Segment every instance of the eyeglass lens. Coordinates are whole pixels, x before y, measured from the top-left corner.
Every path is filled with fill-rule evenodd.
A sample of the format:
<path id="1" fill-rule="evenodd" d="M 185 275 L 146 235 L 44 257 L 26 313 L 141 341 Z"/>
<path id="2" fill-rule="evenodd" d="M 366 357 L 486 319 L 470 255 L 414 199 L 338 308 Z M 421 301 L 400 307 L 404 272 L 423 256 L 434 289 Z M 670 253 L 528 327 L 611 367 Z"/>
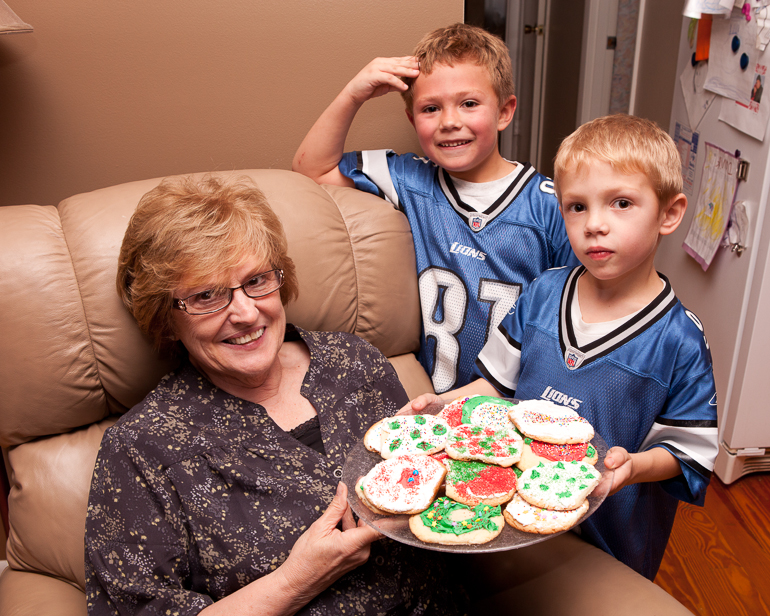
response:
<path id="1" fill-rule="evenodd" d="M 230 304 L 234 291 L 240 288 L 251 298 L 257 298 L 272 293 L 282 285 L 283 279 L 281 270 L 272 270 L 267 272 L 263 272 L 255 275 L 242 285 L 234 288 L 212 289 L 194 294 L 182 300 L 189 314 L 200 314 L 222 310 Z"/>

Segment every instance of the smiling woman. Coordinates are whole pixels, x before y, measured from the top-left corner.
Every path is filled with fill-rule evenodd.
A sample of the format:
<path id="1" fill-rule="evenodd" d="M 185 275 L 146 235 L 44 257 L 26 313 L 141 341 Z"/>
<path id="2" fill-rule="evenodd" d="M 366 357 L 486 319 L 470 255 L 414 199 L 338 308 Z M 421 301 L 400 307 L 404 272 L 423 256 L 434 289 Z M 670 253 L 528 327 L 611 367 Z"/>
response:
<path id="1" fill-rule="evenodd" d="M 126 232 L 120 255 L 117 284 L 125 305 L 158 348 L 172 349 L 186 357 L 179 369 L 163 378 L 152 392 L 105 433 L 92 478 L 86 527 L 86 589 L 90 614 L 305 613 L 422 613 L 428 603 L 444 615 L 462 612 L 461 600 L 447 584 L 442 559 L 394 542 L 379 541 L 379 532 L 354 520 L 346 501 L 346 486 L 338 482 L 346 455 L 371 424 L 396 412 L 407 398 L 391 364 L 372 346 L 351 334 L 308 332 L 286 323 L 284 304 L 297 295 L 297 283 L 282 227 L 262 193 L 249 181 L 183 177 L 166 180 L 142 198 Z"/>

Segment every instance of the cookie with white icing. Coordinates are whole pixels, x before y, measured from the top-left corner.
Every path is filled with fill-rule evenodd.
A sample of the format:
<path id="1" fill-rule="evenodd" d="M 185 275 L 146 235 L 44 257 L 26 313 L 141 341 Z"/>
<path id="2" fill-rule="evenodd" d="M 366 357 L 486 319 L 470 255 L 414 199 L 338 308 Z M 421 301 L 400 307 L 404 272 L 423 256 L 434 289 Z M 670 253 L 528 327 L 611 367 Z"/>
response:
<path id="1" fill-rule="evenodd" d="M 516 473 L 513 468 L 499 466 L 477 461 L 462 461 L 449 458 L 443 461 L 448 469 L 445 479 L 445 486 L 446 496 L 460 503 L 471 506 L 481 503 L 492 506 L 501 505 L 509 501 L 515 493 L 517 482 Z"/>
<path id="2" fill-rule="evenodd" d="M 525 501 L 538 507 L 555 510 L 569 510 L 574 509 L 582 505 L 586 498 L 600 482 L 601 475 L 592 465 L 580 462 L 543 462 L 523 472 L 517 483 L 517 491 Z"/>
<path id="3" fill-rule="evenodd" d="M 364 492 L 363 483 L 364 477 L 360 477 L 357 482 L 355 488 L 355 492 L 358 497 L 365 506 L 374 513 L 381 515 L 391 515 L 390 513 L 379 509 L 375 507 L 372 503 L 368 501 Z"/>
<path id="4" fill-rule="evenodd" d="M 381 424 L 381 439 L 380 454 L 386 459 L 407 453 L 420 454 L 431 454 L 443 449 L 448 435 L 449 427 L 445 421 L 438 416 L 430 415 L 418 415 L 408 416 L 393 416 Z"/>
<path id="5" fill-rule="evenodd" d="M 594 430 L 590 423 L 573 409 L 559 405 L 547 400 L 527 400 L 520 402 L 514 406 L 509 415 L 511 420 L 517 428 L 524 436 L 549 443 L 562 444 L 590 442 L 594 436 Z"/>
<path id="6" fill-rule="evenodd" d="M 522 454 L 523 439 L 512 427 L 508 428 L 493 427 L 474 424 L 464 424 L 451 429 L 446 441 L 445 449 L 449 456 L 457 460 L 476 460 L 506 467 L 510 467 L 520 459 Z"/>
<path id="7" fill-rule="evenodd" d="M 505 521 L 499 506 L 492 507 L 482 504 L 471 507 L 455 502 L 445 497 L 440 497 L 428 509 L 409 518 L 409 527 L 413 534 L 423 542 L 448 545 L 479 544 L 487 543 L 497 537 L 502 531 Z"/>
<path id="8" fill-rule="evenodd" d="M 503 510 L 504 519 L 513 527 L 524 532 L 540 534 L 551 534 L 567 530 L 575 526 L 588 510 L 589 504 L 586 499 L 578 508 L 571 510 L 553 510 L 541 508 L 530 504 L 517 493 Z"/>
<path id="9" fill-rule="evenodd" d="M 523 439 L 522 456 L 516 464 L 519 469 L 525 470 L 545 461 L 578 461 L 595 465 L 598 461 L 598 453 L 595 447 L 589 443 L 559 444 L 548 443 L 527 437 Z"/>
<path id="10" fill-rule="evenodd" d="M 379 454 L 381 450 L 382 440 L 382 429 L 383 423 L 392 419 L 391 417 L 387 417 L 378 421 L 371 426 L 364 435 L 363 442 L 366 449 Z"/>
<path id="11" fill-rule="evenodd" d="M 421 512 L 429 506 L 434 499 L 446 475 L 446 468 L 442 463 L 427 455 L 403 454 L 383 461 L 375 465 L 364 477 L 361 481 L 362 490 L 356 489 L 357 494 L 362 495 L 364 504 L 373 505 L 373 510 L 393 514 L 413 514 Z"/>

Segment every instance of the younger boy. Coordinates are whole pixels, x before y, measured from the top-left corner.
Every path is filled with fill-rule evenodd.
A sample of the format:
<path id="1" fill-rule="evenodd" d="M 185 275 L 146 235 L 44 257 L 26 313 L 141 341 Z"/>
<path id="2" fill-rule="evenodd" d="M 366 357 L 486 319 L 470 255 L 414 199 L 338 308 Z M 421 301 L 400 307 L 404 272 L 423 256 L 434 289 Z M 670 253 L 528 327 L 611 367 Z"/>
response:
<path id="1" fill-rule="evenodd" d="M 678 499 L 702 505 L 717 452 L 716 396 L 710 352 L 700 321 L 678 301 L 667 279 L 655 271 L 653 260 L 661 236 L 672 234 L 681 221 L 688 203 L 682 189 L 681 164 L 673 140 L 652 122 L 626 115 L 599 118 L 580 127 L 562 143 L 555 160 L 555 185 L 570 242 L 582 266 L 545 271 L 519 299 L 514 314 L 506 316 L 477 359 L 476 375 L 483 378 L 452 394 L 483 393 L 528 399 L 543 398 L 571 407 L 588 420 L 611 448 L 603 463 L 614 472 L 612 494 L 582 526 L 580 535 L 652 580 L 659 567 L 674 520 Z M 423 396 L 411 406 L 418 409 L 430 396 Z"/>
<path id="2" fill-rule="evenodd" d="M 406 214 L 414 238 L 419 279 L 423 329 L 419 360 L 431 376 L 435 391 L 442 392 L 468 383 L 473 363 L 492 330 L 513 307 L 523 287 L 547 268 L 575 262 L 559 213 L 552 182 L 536 172 L 531 165 L 506 161 L 497 150 L 498 133 L 510 124 L 516 107 L 509 54 L 503 42 L 481 29 L 460 23 L 428 33 L 415 48 L 414 57 L 375 59 L 350 82 L 314 124 L 295 155 L 293 169 L 320 182 L 354 187 L 382 196 Z M 345 138 L 357 111 L 369 99 L 394 91 L 402 92 L 407 112 L 426 158 L 386 150 L 343 153 Z"/>

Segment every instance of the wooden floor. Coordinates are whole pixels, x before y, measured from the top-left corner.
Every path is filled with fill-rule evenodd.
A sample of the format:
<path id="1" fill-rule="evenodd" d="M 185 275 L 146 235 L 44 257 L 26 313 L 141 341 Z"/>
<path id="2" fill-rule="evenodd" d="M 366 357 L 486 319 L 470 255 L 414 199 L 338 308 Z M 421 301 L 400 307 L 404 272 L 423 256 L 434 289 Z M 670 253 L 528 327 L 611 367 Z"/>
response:
<path id="1" fill-rule="evenodd" d="M 714 475 L 706 495 L 705 508 L 681 503 L 663 562 L 655 582 L 676 598 L 695 614 L 706 616 L 758 616 L 770 614 L 770 473 L 759 473 L 746 476 L 727 486 Z"/>

